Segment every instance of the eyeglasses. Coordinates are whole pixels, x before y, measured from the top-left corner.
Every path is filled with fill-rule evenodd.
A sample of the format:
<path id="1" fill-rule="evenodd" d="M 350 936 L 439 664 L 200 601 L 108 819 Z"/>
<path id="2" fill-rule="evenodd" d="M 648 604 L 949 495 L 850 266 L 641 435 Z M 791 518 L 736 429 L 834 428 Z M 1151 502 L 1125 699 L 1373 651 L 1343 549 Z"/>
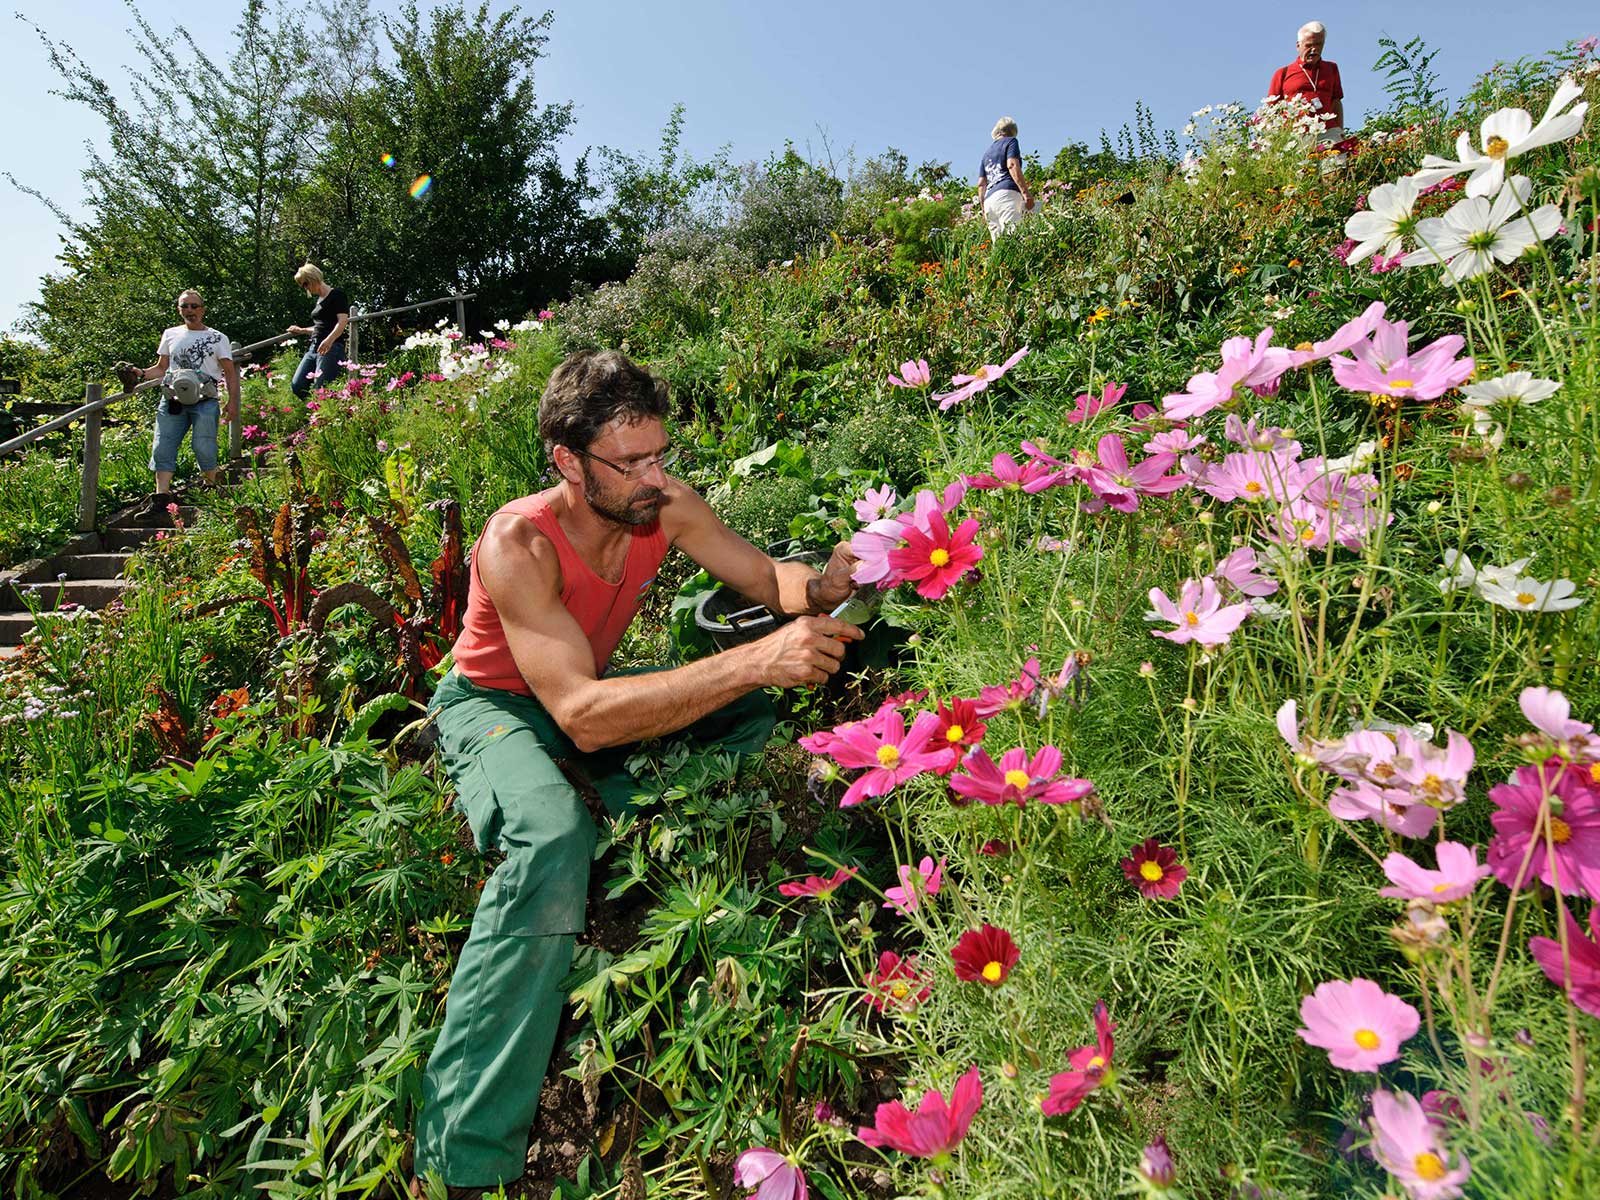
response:
<path id="1" fill-rule="evenodd" d="M 181 310 L 199 309 L 203 308 L 203 304 L 193 303 L 189 303 L 185 304 L 179 304 L 178 307 Z"/>
<path id="2" fill-rule="evenodd" d="M 659 468 L 664 472 L 679 458 L 679 451 L 675 448 L 669 449 L 657 457 L 645 460 L 626 467 L 590 452 L 569 447 L 574 453 L 601 463 L 613 469 L 624 479 L 633 480 L 641 478 L 653 469 Z"/>

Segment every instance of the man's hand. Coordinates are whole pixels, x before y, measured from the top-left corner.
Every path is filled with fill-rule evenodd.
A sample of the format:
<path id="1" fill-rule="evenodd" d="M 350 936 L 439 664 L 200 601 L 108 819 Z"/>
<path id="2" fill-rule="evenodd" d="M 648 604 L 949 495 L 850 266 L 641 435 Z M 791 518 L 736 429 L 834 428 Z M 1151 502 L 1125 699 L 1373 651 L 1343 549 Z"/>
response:
<path id="1" fill-rule="evenodd" d="M 120 361 L 113 365 L 113 373 L 121 384 L 125 392 L 132 392 L 146 377 L 146 371 L 126 361 Z"/>
<path id="2" fill-rule="evenodd" d="M 860 627 L 826 616 L 806 616 L 797 619 L 754 644 L 754 648 L 761 658 L 760 673 L 766 686 L 790 687 L 823 683 L 839 670 L 846 649 L 845 642 L 861 639 L 864 635 Z"/>
<path id="3" fill-rule="evenodd" d="M 225 419 L 230 423 L 237 419 L 239 412 L 239 399 L 233 396 L 229 401 L 226 407 L 225 414 Z"/>
<path id="4" fill-rule="evenodd" d="M 860 560 L 851 552 L 848 542 L 841 542 L 836 545 L 822 574 L 807 584 L 807 598 L 813 611 L 828 612 L 848 598 L 856 587 L 850 576 Z"/>
<path id="5" fill-rule="evenodd" d="M 333 347 L 332 343 L 324 342 L 316 347 L 317 355 L 324 356 L 330 352 Z"/>

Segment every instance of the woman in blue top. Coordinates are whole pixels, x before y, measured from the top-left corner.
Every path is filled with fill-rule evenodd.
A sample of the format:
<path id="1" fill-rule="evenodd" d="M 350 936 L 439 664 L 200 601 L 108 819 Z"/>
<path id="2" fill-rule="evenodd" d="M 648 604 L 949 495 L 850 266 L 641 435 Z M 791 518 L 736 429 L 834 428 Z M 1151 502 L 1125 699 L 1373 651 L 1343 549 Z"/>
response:
<path id="1" fill-rule="evenodd" d="M 993 239 L 997 239 L 1017 226 L 1032 203 L 1023 174 L 1015 120 L 1010 117 L 1001 117 L 991 132 L 992 142 L 980 163 L 979 199 Z"/>

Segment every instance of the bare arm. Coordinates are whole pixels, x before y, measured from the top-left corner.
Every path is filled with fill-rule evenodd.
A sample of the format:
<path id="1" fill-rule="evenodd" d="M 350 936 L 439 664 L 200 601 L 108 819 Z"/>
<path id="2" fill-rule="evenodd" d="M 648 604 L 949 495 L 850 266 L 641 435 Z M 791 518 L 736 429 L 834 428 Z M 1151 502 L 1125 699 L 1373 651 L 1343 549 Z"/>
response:
<path id="1" fill-rule="evenodd" d="M 229 358 L 219 360 L 229 401 L 225 414 L 227 420 L 232 421 L 238 414 L 240 402 L 240 385 L 238 368 L 233 360 Z"/>
<path id="2" fill-rule="evenodd" d="M 142 378 L 146 380 L 163 376 L 167 371 L 170 361 L 170 355 L 162 354 L 154 365 L 143 369 Z"/>
<path id="3" fill-rule="evenodd" d="M 981 207 L 986 197 L 987 185 L 986 173 L 980 171 L 980 176 L 978 182 L 978 202 Z"/>
<path id="4" fill-rule="evenodd" d="M 1020 192 L 1025 205 L 1031 204 L 1031 199 L 1025 179 L 1023 175 L 1021 161 L 1016 158 L 1009 158 L 1006 165 L 1012 179 L 1016 184 Z"/>
<path id="5" fill-rule="evenodd" d="M 319 354 L 327 354 L 343 335 L 349 323 L 349 315 L 347 311 L 339 314 L 332 330 L 322 342 L 318 345 L 317 350 Z"/>
<path id="6" fill-rule="evenodd" d="M 670 670 L 642 675 L 597 679 L 591 649 L 577 622 L 560 603 L 559 574 L 555 551 L 530 523 L 510 516 L 492 522 L 478 545 L 478 571 L 489 597 L 494 602 L 516 665 L 538 699 L 579 749 L 586 752 L 674 732 L 756 688 L 821 682 L 838 670 L 845 646 L 840 639 L 860 637 L 857 628 L 827 617 L 804 618 L 761 640 Z"/>

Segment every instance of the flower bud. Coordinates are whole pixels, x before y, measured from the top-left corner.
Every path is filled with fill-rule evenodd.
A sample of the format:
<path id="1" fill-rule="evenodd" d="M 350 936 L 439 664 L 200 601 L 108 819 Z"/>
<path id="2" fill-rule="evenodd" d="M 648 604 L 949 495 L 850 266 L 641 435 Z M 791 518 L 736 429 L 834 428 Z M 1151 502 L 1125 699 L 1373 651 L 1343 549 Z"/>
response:
<path id="1" fill-rule="evenodd" d="M 1526 473 L 1518 471 L 1510 474 L 1505 477 L 1503 482 L 1508 490 L 1518 493 L 1525 491 L 1532 483 L 1532 477 Z"/>
<path id="2" fill-rule="evenodd" d="M 1151 661 L 1145 661 L 1140 664 L 1138 671 L 1139 675 L 1146 678 L 1153 677 L 1156 673 L 1154 665 Z"/>
<path id="3" fill-rule="evenodd" d="M 1572 489 L 1564 484 L 1550 488 L 1545 495 L 1546 502 L 1553 507 L 1562 507 L 1571 503 L 1573 496 Z"/>
<path id="4" fill-rule="evenodd" d="M 1426 511 L 1431 515 L 1435 515 L 1441 511 L 1443 506 L 1440 501 L 1435 500 L 1429 502 L 1426 507 Z"/>

